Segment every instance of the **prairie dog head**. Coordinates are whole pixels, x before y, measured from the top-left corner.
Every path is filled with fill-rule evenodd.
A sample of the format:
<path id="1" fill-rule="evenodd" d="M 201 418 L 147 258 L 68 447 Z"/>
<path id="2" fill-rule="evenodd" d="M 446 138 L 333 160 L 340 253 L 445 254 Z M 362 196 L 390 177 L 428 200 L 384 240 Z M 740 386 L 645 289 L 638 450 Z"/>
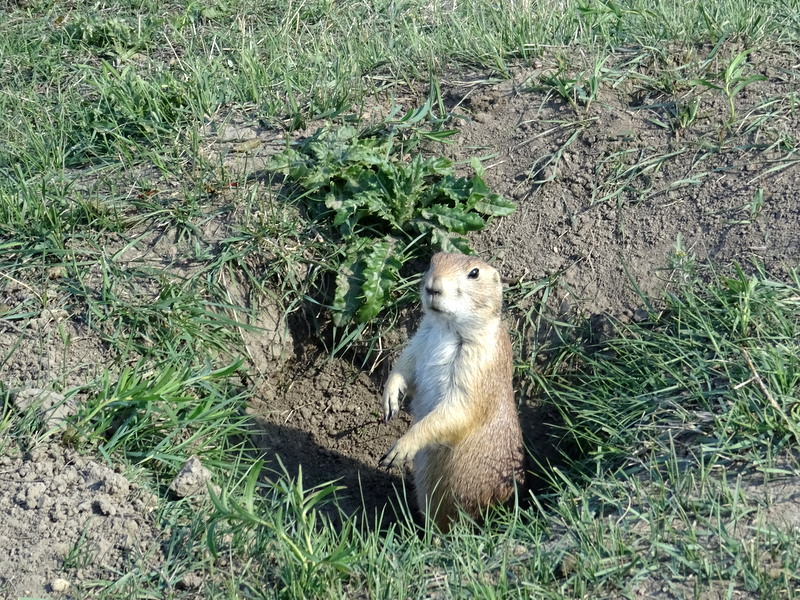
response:
<path id="1" fill-rule="evenodd" d="M 447 322 L 462 334 L 481 330 L 491 321 L 499 321 L 501 313 L 502 299 L 502 286 L 499 274 L 491 265 L 476 257 L 458 254 L 437 253 L 432 257 L 430 265 L 421 282 L 421 296 L 423 309 L 426 315 L 432 315 Z"/>

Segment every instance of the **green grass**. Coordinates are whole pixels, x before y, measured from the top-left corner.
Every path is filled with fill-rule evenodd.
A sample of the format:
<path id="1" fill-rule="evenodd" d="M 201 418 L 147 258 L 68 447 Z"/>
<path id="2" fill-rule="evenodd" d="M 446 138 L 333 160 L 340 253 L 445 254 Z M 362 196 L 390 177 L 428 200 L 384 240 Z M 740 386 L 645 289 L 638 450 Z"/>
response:
<path id="1" fill-rule="evenodd" d="M 674 438 L 684 435 L 703 442 L 692 449 L 698 460 L 736 442 L 738 453 L 755 462 L 768 448 L 800 442 L 796 413 L 799 408 L 795 397 L 800 379 L 797 357 L 796 289 L 769 280 L 762 274 L 748 277 L 738 268 L 732 276 L 721 276 L 709 295 L 700 295 L 695 291 L 669 296 L 661 316 L 652 315 L 654 330 L 647 336 L 648 323 L 636 325 L 633 337 L 623 328 L 618 339 L 609 340 L 590 360 L 583 359 L 581 375 L 568 377 L 562 394 L 559 377 L 548 380 L 554 404 L 564 410 L 566 431 L 589 454 L 596 453 L 607 460 L 616 455 L 623 461 L 632 448 L 643 447 L 639 434 Z M 579 415 L 580 421 L 571 422 L 571 414 Z M 576 388 L 588 390 L 586 395 L 576 393 Z"/>
<path id="2" fill-rule="evenodd" d="M 774 124 L 796 114 L 797 93 L 764 99 L 746 113 L 738 110 L 738 97 L 755 82 L 758 52 L 778 46 L 796 54 L 800 21 L 795 3 L 760 0 L 695 3 L 583 0 L 576 2 L 232 2 L 68 4 L 35 0 L 6 8 L 0 28 L 0 291 L 20 285 L 25 291 L 0 308 L 1 322 L 19 328 L 48 308 L 64 308 L 109 350 L 101 377 L 63 391 L 83 401 L 62 442 L 130 470 L 157 493 L 193 453 L 219 474 L 220 493 L 198 503 L 162 501 L 156 519 L 165 532 L 166 564 L 155 570 L 144 557 L 131 557 L 131 569 L 79 591 L 105 598 L 182 598 L 194 593 L 177 585 L 188 573 L 202 573 L 205 597 L 368 598 L 467 597 L 528 598 L 629 597 L 642 585 L 646 596 L 665 588 L 678 597 L 747 593 L 763 599 L 800 596 L 800 552 L 795 531 L 760 524 L 780 479 L 797 471 L 794 450 L 800 440 L 800 278 L 777 282 L 757 266 L 699 272 L 682 250 L 676 254 L 676 281 L 665 298 L 647 298 L 651 314 L 642 322 L 620 324 L 598 345 L 586 323 L 557 321 L 538 311 L 555 282 L 517 285 L 508 296 L 526 331 L 553 330 L 548 346 L 529 346 L 519 335 L 517 377 L 556 417 L 551 442 L 565 454 L 539 496 L 510 511 L 496 511 L 481 528 L 461 524 L 445 540 L 417 528 L 408 517 L 378 532 L 365 519 L 332 519 L 334 484 L 311 488 L 281 472 L 260 478 L 244 403 L 254 390 L 239 361 L 249 311 L 232 298 L 230 287 L 238 284 L 250 307 L 271 301 L 324 337 L 330 349 L 374 348 L 410 297 L 415 275 L 398 269 L 399 282 L 372 330 L 331 327 L 332 269 L 342 251 L 295 202 L 281 202 L 273 181 L 248 181 L 249 172 L 232 173 L 202 152 L 201 125 L 236 112 L 266 126 L 294 130 L 320 119 L 357 125 L 365 105 L 429 87 L 442 75 L 474 70 L 492 79 L 539 60 L 557 65 L 528 88 L 568 103 L 576 118 L 552 125 L 564 138 L 556 150 L 531 167 L 530 179 L 540 184 L 556 178 L 562 155 L 591 121 L 604 91 L 624 87 L 641 92 L 655 124 L 685 140 L 703 118 L 703 101 L 721 107 L 712 136 L 679 149 L 626 147 L 597 165 L 594 204 L 662 193 L 648 179 L 679 153 L 693 152 L 694 168 L 670 190 L 692 185 L 711 174 L 714 156 L 755 148 L 773 153 L 764 168 L 772 173 L 796 164 L 796 142 Z M 19 415 L 4 400 L 0 414 L 0 448 L 31 447 L 46 436 L 32 413 Z M 174 248 L 171 265 L 151 261 L 150 249 Z M 731 219 L 755 218 L 761 206 L 757 196 Z M 88 562 L 79 541 L 65 559 L 74 567 Z M 586 51 L 586 64 L 569 64 L 577 45 Z M 224 223 L 221 232 L 210 233 L 206 225 Z"/>

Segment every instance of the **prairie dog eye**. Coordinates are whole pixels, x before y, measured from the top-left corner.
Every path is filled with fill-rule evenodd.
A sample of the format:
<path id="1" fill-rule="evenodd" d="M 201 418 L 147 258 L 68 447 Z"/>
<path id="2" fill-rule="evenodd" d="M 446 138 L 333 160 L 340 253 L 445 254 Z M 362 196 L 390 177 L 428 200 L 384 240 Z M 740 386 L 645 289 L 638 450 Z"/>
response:
<path id="1" fill-rule="evenodd" d="M 468 278 L 472 279 L 476 279 L 480 276 L 479 275 L 480 272 L 478 268 L 474 268 L 469 272 L 468 277 Z"/>

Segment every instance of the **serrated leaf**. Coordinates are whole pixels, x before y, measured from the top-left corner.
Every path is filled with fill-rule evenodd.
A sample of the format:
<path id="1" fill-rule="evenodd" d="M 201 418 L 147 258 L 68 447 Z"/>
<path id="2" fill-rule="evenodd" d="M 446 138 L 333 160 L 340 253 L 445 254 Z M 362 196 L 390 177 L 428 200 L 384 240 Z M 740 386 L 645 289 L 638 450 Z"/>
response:
<path id="1" fill-rule="evenodd" d="M 453 176 L 453 163 L 451 160 L 444 157 L 432 157 L 425 160 L 423 166 L 426 175 L 447 176 Z"/>
<path id="2" fill-rule="evenodd" d="M 338 198 L 331 193 L 326 199 L 326 206 L 336 211 L 334 219 L 334 224 L 336 227 L 347 226 L 346 231 L 352 231 L 357 221 L 356 214 L 361 205 L 360 199 L 358 198 L 341 195 Z"/>
<path id="3" fill-rule="evenodd" d="M 388 242 L 380 242 L 368 248 L 362 256 L 364 267 L 363 271 L 362 296 L 362 306 L 357 310 L 356 319 L 360 322 L 367 322 L 376 316 L 384 306 L 391 290 L 396 280 L 396 274 L 401 264 L 393 256 L 393 245 Z"/>
<path id="4" fill-rule="evenodd" d="M 368 166 L 383 165 L 387 160 L 386 149 L 378 147 L 374 147 L 365 143 L 364 145 L 352 146 L 343 154 L 341 158 L 343 163 L 353 165 Z"/>
<path id="5" fill-rule="evenodd" d="M 455 204 L 465 204 L 471 193 L 473 188 L 472 182 L 465 178 L 456 178 L 451 176 L 447 176 L 442 179 L 432 190 L 423 201 L 423 206 L 427 207 L 432 204 L 440 202 L 439 196 L 443 196 L 450 200 Z"/>
<path id="6" fill-rule="evenodd" d="M 501 195 L 495 193 L 491 193 L 486 195 L 480 200 L 475 203 L 473 207 L 475 211 L 488 216 L 507 216 L 513 214 L 516 209 L 516 205 L 513 201 L 506 198 Z"/>
<path id="7" fill-rule="evenodd" d="M 351 321 L 360 304 L 360 300 L 362 276 L 362 266 L 358 258 L 358 253 L 354 250 L 339 267 L 336 278 L 336 284 L 332 306 L 334 324 L 338 327 L 342 327 Z"/>
<path id="8" fill-rule="evenodd" d="M 290 151 L 289 150 L 273 155 L 266 161 L 265 168 L 267 171 L 274 172 L 281 172 L 286 173 L 287 170 L 292 159 L 290 157 Z"/>
<path id="9" fill-rule="evenodd" d="M 434 205 L 426 209 L 419 211 L 420 215 L 424 218 L 435 222 L 443 229 L 460 234 L 464 234 L 470 231 L 476 231 L 480 230 L 485 226 L 485 222 L 482 216 L 474 212 L 465 212 L 464 207 L 450 207 L 442 205 Z"/>
<path id="10" fill-rule="evenodd" d="M 465 238 L 451 236 L 449 239 L 450 244 L 457 250 L 455 251 L 465 254 L 473 254 L 471 247 L 467 239 Z"/>
<path id="11" fill-rule="evenodd" d="M 423 162 L 420 155 L 416 155 L 412 161 L 401 168 L 395 167 L 390 173 L 386 173 L 387 177 L 393 177 L 394 199 L 390 196 L 388 200 L 393 203 L 405 206 L 409 205 L 413 206 L 417 204 L 417 200 L 426 184 L 425 179 L 425 171 Z"/>
<path id="12" fill-rule="evenodd" d="M 379 191 L 374 190 L 366 192 L 359 193 L 359 201 L 362 207 L 368 216 L 375 218 L 379 218 L 394 225 L 394 217 L 388 209 L 384 195 Z"/>
<path id="13" fill-rule="evenodd" d="M 438 250 L 443 252 L 454 253 L 473 254 L 472 250 L 467 239 L 455 236 L 451 236 L 440 229 L 436 228 L 431 231 L 431 245 Z"/>
<path id="14" fill-rule="evenodd" d="M 479 175 L 475 175 L 471 180 L 472 186 L 472 194 L 483 195 L 488 194 L 489 190 L 483 178 Z"/>
<path id="15" fill-rule="evenodd" d="M 424 236 L 428 234 L 433 230 L 438 228 L 431 222 L 423 218 L 414 218 L 406 222 L 403 229 L 407 232 L 413 234 L 418 233 Z"/>
<path id="16" fill-rule="evenodd" d="M 391 226 L 389 230 L 402 230 L 404 222 L 408 220 L 413 215 L 417 202 L 415 198 L 398 189 L 396 173 L 396 168 L 392 165 L 387 165 L 375 174 L 376 191 L 380 192 L 380 201 L 382 205 L 379 213 L 387 222 Z"/>

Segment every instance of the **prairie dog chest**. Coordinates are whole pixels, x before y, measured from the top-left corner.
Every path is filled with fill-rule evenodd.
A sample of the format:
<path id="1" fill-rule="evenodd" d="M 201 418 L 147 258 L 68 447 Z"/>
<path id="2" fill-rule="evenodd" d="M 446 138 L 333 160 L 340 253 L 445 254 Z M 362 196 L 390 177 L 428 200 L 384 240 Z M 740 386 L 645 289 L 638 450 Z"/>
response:
<path id="1" fill-rule="evenodd" d="M 434 319 L 423 323 L 413 340 L 416 359 L 414 373 L 415 393 L 410 404 L 413 417 L 418 420 L 428 414 L 437 406 L 444 404 L 459 404 L 464 402 L 467 383 L 468 367 L 465 360 L 468 350 L 461 337 L 445 324 Z"/>

